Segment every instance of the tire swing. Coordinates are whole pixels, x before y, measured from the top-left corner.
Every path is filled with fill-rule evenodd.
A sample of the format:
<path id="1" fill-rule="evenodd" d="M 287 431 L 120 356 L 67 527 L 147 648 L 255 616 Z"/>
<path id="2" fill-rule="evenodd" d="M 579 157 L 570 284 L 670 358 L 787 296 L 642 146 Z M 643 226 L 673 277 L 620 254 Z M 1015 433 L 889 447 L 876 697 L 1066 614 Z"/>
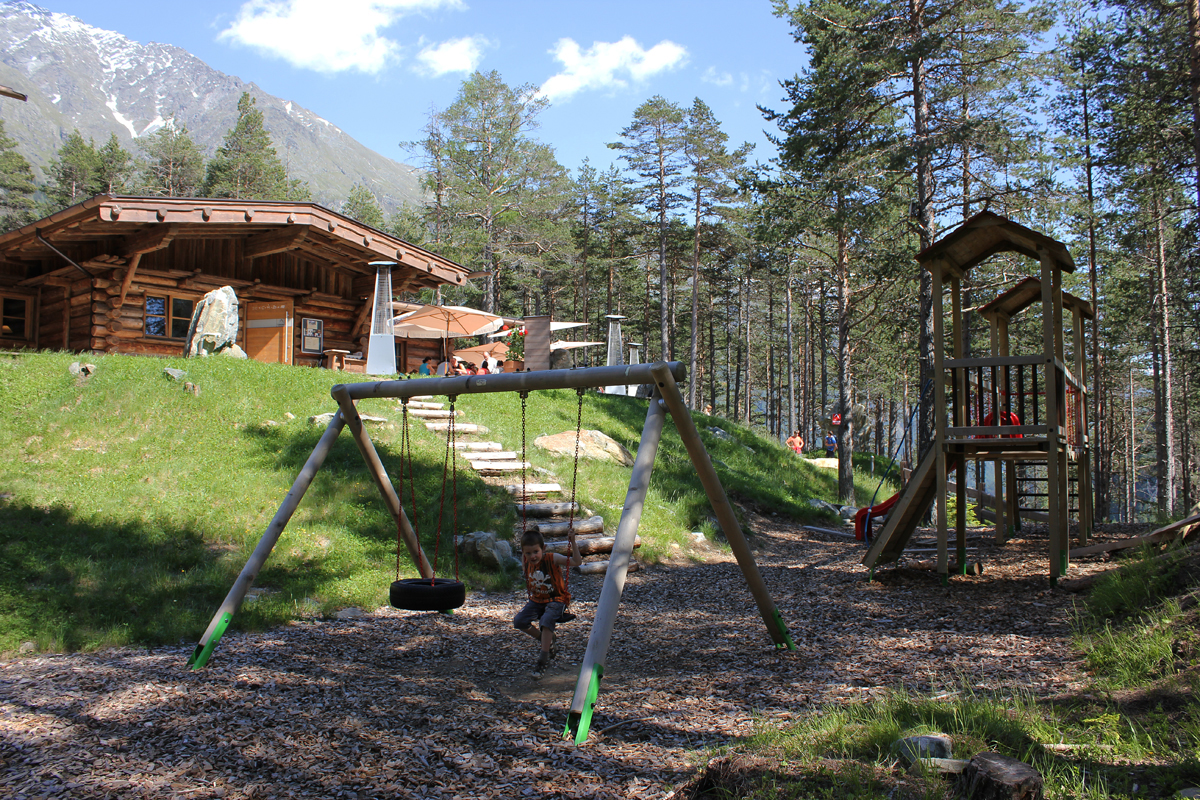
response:
<path id="1" fill-rule="evenodd" d="M 447 474 L 451 475 L 453 502 L 453 532 L 458 530 L 457 462 L 455 443 L 455 397 L 450 397 L 450 417 L 439 510 L 433 570 L 434 577 L 400 579 L 400 555 L 403 544 L 401 525 L 404 501 L 404 471 L 407 464 L 412 513 L 411 523 L 416 541 L 420 541 L 417 529 L 417 505 L 412 465 L 411 440 L 409 433 L 408 399 L 402 400 L 403 421 L 401 439 L 401 459 L 399 483 L 397 495 L 401 511 L 397 518 L 396 580 L 391 585 L 389 594 L 390 604 L 395 608 L 413 611 L 431 611 L 448 612 L 465 604 L 465 585 L 458 580 L 458 552 L 455 546 L 455 579 L 440 578 L 436 575 L 445 505 Z"/>

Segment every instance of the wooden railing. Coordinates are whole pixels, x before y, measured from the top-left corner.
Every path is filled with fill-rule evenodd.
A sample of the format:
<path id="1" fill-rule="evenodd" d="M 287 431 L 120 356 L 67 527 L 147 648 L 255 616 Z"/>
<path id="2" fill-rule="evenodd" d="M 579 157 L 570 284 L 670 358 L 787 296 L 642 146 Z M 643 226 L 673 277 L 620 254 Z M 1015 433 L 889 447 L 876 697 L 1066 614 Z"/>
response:
<path id="1" fill-rule="evenodd" d="M 1081 445 L 1086 427 L 1086 389 L 1056 358 L 1052 364 L 1043 355 L 949 359 L 944 362 L 951 413 L 946 435 L 947 440 L 1025 438 L 1034 437 L 1043 441 L 1057 429 L 1059 436 L 1065 433 L 1067 445 L 1074 447 Z M 1057 400 L 1057 419 L 1052 422 L 1046 419 L 1046 388 L 1048 383 L 1055 389 Z"/>

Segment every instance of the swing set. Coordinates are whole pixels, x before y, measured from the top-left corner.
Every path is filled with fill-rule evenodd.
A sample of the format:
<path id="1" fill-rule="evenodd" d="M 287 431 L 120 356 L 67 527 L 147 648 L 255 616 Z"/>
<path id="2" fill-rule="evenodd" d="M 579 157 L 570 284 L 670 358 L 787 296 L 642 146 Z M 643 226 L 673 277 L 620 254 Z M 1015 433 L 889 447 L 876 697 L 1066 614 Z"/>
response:
<path id="1" fill-rule="evenodd" d="M 406 401 L 416 395 L 445 395 L 452 399 L 474 393 L 515 392 L 522 396 L 522 461 L 525 454 L 524 418 L 525 400 L 531 391 L 649 384 L 653 387 L 628 489 L 563 735 L 581 745 L 587 737 L 656 455 L 669 412 L 776 649 L 796 649 L 780 613 L 770 595 L 677 385 L 687 374 L 680 362 L 660 362 L 635 365 L 341 384 L 330 390 L 339 407 L 187 662 L 193 670 L 204 667 L 343 428 L 347 426 L 390 513 L 396 521 L 398 542 L 409 552 L 420 578 L 399 580 L 399 545 L 397 549 L 397 580 L 391 587 L 392 604 L 410 608 L 423 600 L 425 607 L 414 610 L 442 611 L 463 605 L 466 589 L 457 579 L 437 578 L 403 506 L 403 473 L 407 465 L 409 493 L 415 518 L 416 505 Z M 357 410 L 357 401 L 369 398 L 396 398 L 404 407 L 400 490 L 393 485 Z M 447 474 L 454 474 L 447 466 L 456 463 L 452 413 L 443 474 L 443 493 L 436 540 L 440 542 Z M 452 480 L 454 525 L 457 521 L 457 475 Z"/>

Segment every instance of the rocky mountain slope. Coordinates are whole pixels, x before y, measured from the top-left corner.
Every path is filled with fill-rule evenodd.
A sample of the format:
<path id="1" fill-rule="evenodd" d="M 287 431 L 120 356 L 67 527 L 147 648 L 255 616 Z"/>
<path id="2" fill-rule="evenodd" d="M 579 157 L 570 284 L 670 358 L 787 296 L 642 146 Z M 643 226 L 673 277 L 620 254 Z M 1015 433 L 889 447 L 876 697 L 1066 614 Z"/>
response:
<path id="1" fill-rule="evenodd" d="M 220 72 L 178 47 L 156 43 L 141 44 L 114 32 L 97 29 L 72 16 L 50 12 L 28 2 L 0 2 L 0 82 L 29 95 L 29 102 L 4 101 L 0 114 L 7 131 L 40 174 L 73 128 L 101 144 L 115 132 L 125 148 L 137 154 L 137 139 L 152 134 L 171 121 L 186 126 L 200 147 L 211 155 L 236 120 L 238 99 L 245 90 L 256 98 L 277 151 L 292 176 L 307 181 L 317 202 L 337 208 L 356 181 L 371 187 L 387 213 L 420 197 L 420 171 L 369 150 L 330 122 L 293 103 L 265 93 L 255 85 Z"/>

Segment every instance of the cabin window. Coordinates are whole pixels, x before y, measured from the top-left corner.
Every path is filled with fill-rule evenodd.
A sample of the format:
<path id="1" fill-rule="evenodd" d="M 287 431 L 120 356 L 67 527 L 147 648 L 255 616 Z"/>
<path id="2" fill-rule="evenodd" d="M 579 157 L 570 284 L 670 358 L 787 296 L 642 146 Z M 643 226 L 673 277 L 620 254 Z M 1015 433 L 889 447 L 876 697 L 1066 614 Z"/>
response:
<path id="1" fill-rule="evenodd" d="M 29 303 L 27 298 L 0 295 L 0 337 L 7 338 L 25 339 L 29 338 Z"/>
<path id="2" fill-rule="evenodd" d="M 182 339 L 186 338 L 190 324 L 195 304 L 191 299 L 169 296 L 148 296 L 145 302 L 145 334 L 149 336 Z"/>

